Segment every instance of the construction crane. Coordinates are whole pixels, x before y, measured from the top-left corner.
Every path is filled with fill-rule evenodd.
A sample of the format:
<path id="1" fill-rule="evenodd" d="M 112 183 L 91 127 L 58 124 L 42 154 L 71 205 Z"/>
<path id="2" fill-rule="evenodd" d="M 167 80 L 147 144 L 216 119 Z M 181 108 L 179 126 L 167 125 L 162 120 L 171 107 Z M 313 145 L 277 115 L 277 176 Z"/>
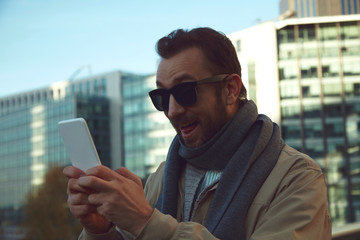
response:
<path id="1" fill-rule="evenodd" d="M 71 81 L 73 81 L 80 72 L 85 68 L 89 69 L 88 70 L 89 75 L 92 75 L 91 66 L 90 64 L 86 64 L 88 65 L 83 65 L 78 68 L 69 78 L 68 80 Z"/>

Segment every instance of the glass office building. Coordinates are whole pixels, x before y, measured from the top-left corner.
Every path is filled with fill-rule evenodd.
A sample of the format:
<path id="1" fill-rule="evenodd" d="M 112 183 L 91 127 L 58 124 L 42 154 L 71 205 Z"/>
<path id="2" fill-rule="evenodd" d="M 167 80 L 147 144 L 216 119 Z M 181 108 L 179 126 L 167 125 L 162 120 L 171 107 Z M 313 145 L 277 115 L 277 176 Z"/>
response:
<path id="1" fill-rule="evenodd" d="M 160 161 L 164 161 L 172 138 L 175 134 L 171 130 L 171 125 L 163 114 L 154 108 L 148 96 L 148 91 L 155 87 L 155 75 L 138 75 L 116 71 L 74 81 L 59 82 L 47 87 L 0 98 L 0 190 L 2 194 L 0 198 L 0 220 L 14 222 L 21 220 L 22 216 L 22 205 L 28 192 L 35 189 L 43 183 L 43 178 L 49 168 L 56 165 L 64 166 L 70 163 L 68 156 L 58 132 L 57 123 L 61 120 L 78 117 L 82 117 L 86 119 L 100 157 L 103 164 L 114 169 L 124 165 L 141 177 L 145 177 L 157 167 Z"/>
<path id="2" fill-rule="evenodd" d="M 0 115 L 1 122 L 0 129 L 0 183 L 0 190 L 3 194 L 0 198 L 0 206 L 5 207 L 3 214 L 10 216 L 13 209 L 20 209 L 26 195 L 30 190 L 35 188 L 43 183 L 43 178 L 48 168 L 57 165 L 63 166 L 69 163 L 67 155 L 58 133 L 57 122 L 61 120 L 82 116 L 87 119 L 94 135 L 94 141 L 99 147 L 99 154 L 105 160 L 105 164 L 110 165 L 110 150 L 107 146 L 109 141 L 109 129 L 107 128 L 109 120 L 108 101 L 103 98 L 98 99 L 90 98 L 85 99 L 77 96 L 72 96 L 56 101 L 48 101 L 19 108 L 11 113 Z M 102 113 L 102 118 L 94 117 L 94 113 L 98 111 Z M 90 110 L 87 106 L 89 102 L 93 104 Z M 103 121 L 107 124 L 95 124 L 100 121 Z"/>
<path id="3" fill-rule="evenodd" d="M 62 141 L 59 135 L 57 123 L 61 120 L 78 117 L 82 117 L 86 119 L 98 150 L 99 155 L 105 165 L 111 166 L 110 127 L 110 102 L 106 95 L 106 88 L 109 76 L 104 75 L 97 78 L 78 82 L 61 82 L 45 88 L 1 98 L 0 99 L 0 188 L 2 194 L 0 198 L 1 221 L 19 221 L 22 215 L 21 208 L 26 196 L 30 191 L 35 189 L 43 183 L 43 178 L 49 168 L 53 166 L 64 166 L 70 163 Z"/>
<path id="4" fill-rule="evenodd" d="M 280 11 L 281 17 L 286 18 L 290 18 L 294 17 L 299 18 L 309 17 L 326 16 L 344 15 L 355 14 L 360 14 L 360 0 L 335 0 L 337 1 L 329 0 L 281 0 L 279 6 L 280 4 Z"/>
<path id="5" fill-rule="evenodd" d="M 169 146 L 175 135 L 175 131 L 164 114 L 156 110 L 148 96 L 148 92 L 156 87 L 156 77 L 153 75 L 146 78 L 123 78 L 123 90 L 124 88 L 123 99 L 124 105 L 123 112 L 124 130 L 123 130 L 125 146 L 124 145 L 125 160 L 125 164 L 127 168 L 139 176 L 145 178 L 151 173 L 155 171 L 160 162 L 165 161 Z"/>
<path id="6" fill-rule="evenodd" d="M 278 88 L 279 112 L 281 116 L 276 115 L 271 116 L 281 124 L 282 136 L 288 144 L 310 156 L 317 161 L 323 170 L 328 186 L 328 192 L 329 208 L 334 226 L 339 226 L 349 222 L 360 221 L 360 14 L 351 16 L 321 17 L 316 18 L 290 19 L 274 23 L 268 22 L 247 31 L 243 31 L 230 35 L 235 45 L 239 41 L 243 44 L 241 49 L 250 48 L 245 52 L 239 50 L 239 56 L 241 63 L 245 68 L 245 81 L 255 81 L 247 76 L 252 76 L 256 82 L 256 86 L 270 83 Z M 257 51 L 263 52 L 261 58 L 251 53 L 257 45 L 246 45 L 246 38 L 252 38 L 256 33 L 271 42 L 275 41 L 274 47 L 276 52 L 259 45 Z M 275 61 L 278 73 L 271 75 L 272 71 L 265 68 L 254 69 L 248 66 L 259 65 L 263 62 Z M 260 106 L 270 97 L 257 93 L 255 99 Z M 260 28 L 265 28 L 274 33 L 264 35 L 265 31 Z M 267 78 L 261 77 L 260 71 L 265 71 Z"/>
<path id="7" fill-rule="evenodd" d="M 28 192 L 34 190 L 43 183 L 43 178 L 49 168 L 58 165 L 63 166 L 71 163 L 58 132 L 57 123 L 61 120 L 78 117 L 82 117 L 86 119 L 101 160 L 103 164 L 114 169 L 125 166 L 139 176 L 145 178 L 156 169 L 160 162 L 165 161 L 168 149 L 175 133 L 167 118 L 154 108 L 147 92 L 156 87 L 155 75 L 140 75 L 117 71 L 72 81 L 59 82 L 47 87 L 0 98 L 0 190 L 2 194 L 0 198 L 0 221 L 5 222 L 19 222 L 22 217 L 22 205 Z"/>
<path id="8" fill-rule="evenodd" d="M 307 153 L 315 159 L 323 169 L 327 179 L 330 211 L 335 225 L 347 222 L 360 221 L 360 136 L 360 25 L 360 21 L 333 21 L 304 24 L 289 24 L 278 30 L 279 69 L 282 129 L 284 138 L 290 140 L 293 146 Z"/>

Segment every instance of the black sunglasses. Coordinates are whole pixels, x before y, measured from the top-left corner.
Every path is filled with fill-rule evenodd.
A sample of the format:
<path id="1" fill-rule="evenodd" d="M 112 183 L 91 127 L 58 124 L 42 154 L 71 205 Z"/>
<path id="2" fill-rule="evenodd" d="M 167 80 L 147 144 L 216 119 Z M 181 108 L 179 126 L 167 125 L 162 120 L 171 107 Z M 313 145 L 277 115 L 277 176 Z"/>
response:
<path id="1" fill-rule="evenodd" d="M 224 81 L 230 75 L 226 74 L 217 75 L 197 81 L 185 82 L 178 84 L 169 89 L 161 88 L 150 91 L 149 95 L 156 109 L 160 111 L 167 111 L 169 107 L 169 102 L 170 94 L 172 94 L 179 105 L 184 106 L 190 106 L 196 103 L 197 97 L 196 86 L 200 84 L 210 83 L 214 83 Z"/>

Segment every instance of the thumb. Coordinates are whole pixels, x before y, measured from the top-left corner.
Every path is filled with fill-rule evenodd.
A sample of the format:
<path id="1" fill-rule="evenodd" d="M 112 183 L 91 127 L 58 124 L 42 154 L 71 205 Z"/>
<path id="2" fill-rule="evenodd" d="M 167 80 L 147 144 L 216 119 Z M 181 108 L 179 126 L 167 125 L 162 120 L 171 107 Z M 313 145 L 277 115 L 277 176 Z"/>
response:
<path id="1" fill-rule="evenodd" d="M 119 168 L 114 171 L 116 172 L 122 176 L 133 181 L 137 184 L 142 187 L 142 182 L 140 178 L 129 170 L 124 167 Z"/>

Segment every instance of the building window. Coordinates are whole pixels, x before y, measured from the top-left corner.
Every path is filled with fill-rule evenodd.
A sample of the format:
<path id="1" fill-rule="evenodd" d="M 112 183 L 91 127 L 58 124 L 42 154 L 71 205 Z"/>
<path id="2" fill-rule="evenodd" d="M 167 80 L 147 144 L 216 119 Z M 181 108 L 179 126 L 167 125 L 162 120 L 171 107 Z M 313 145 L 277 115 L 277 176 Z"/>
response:
<path id="1" fill-rule="evenodd" d="M 299 105 L 293 105 L 291 106 L 285 106 L 281 107 L 281 115 L 282 119 L 298 119 L 300 116 L 300 109 Z"/>
<path id="2" fill-rule="evenodd" d="M 313 16 L 317 16 L 316 11 L 316 0 L 312 0 L 313 6 Z"/>
<path id="3" fill-rule="evenodd" d="M 322 68 L 322 76 L 327 78 L 332 77 L 338 77 L 340 72 L 340 69 L 339 64 L 338 64 L 335 62 L 327 65 L 323 65 Z"/>
<path id="4" fill-rule="evenodd" d="M 341 83 L 339 82 L 335 83 L 327 83 L 323 85 L 323 88 L 324 96 L 340 96 L 341 94 Z"/>
<path id="5" fill-rule="evenodd" d="M 240 39 L 236 41 L 236 48 L 237 52 L 239 52 L 240 54 L 241 50 L 241 40 Z"/>
<path id="6" fill-rule="evenodd" d="M 329 24 L 321 24 L 319 30 L 319 36 L 321 41 L 337 40 L 337 30 L 335 24 L 331 24 L 333 23 Z"/>
<path id="7" fill-rule="evenodd" d="M 301 42 L 305 42 L 314 41 L 316 40 L 315 31 L 315 26 L 313 25 L 300 25 L 299 28 L 299 32 L 298 41 Z"/>
<path id="8" fill-rule="evenodd" d="M 310 4 L 309 0 L 306 0 L 306 7 L 307 13 L 307 17 L 310 17 Z"/>
<path id="9" fill-rule="evenodd" d="M 326 136 L 329 137 L 340 137 L 344 136 L 344 126 L 342 122 L 343 121 L 338 121 L 340 122 L 332 122 L 326 123 L 326 128 L 325 126 L 326 132 Z"/>
<path id="10" fill-rule="evenodd" d="M 341 37 L 342 40 L 347 39 L 358 39 L 359 33 L 359 28 L 356 22 L 344 22 L 346 23 L 341 23 L 340 31 Z"/>
<path id="11" fill-rule="evenodd" d="M 355 96 L 360 96 L 360 83 L 355 83 L 353 84 L 354 88 L 354 92 L 353 90 Z"/>
<path id="12" fill-rule="evenodd" d="M 282 132 L 283 138 L 287 140 L 292 139 L 301 139 L 301 126 L 299 121 L 297 124 L 283 124 L 282 127 Z"/>
<path id="13" fill-rule="evenodd" d="M 320 158 L 324 157 L 324 150 L 322 142 L 318 144 L 314 144 L 313 141 L 309 141 L 309 140 L 305 142 L 305 150 L 306 154 L 307 154 L 313 158 Z M 321 165 L 322 168 L 323 166 L 323 164 L 319 164 Z"/>
<path id="14" fill-rule="evenodd" d="M 307 140 L 310 139 L 318 138 L 322 138 L 322 126 L 321 121 L 318 121 L 314 122 L 309 122 L 305 123 L 304 128 L 305 126 L 305 136 Z"/>
<path id="15" fill-rule="evenodd" d="M 91 82 L 86 82 L 86 95 L 90 95 L 90 90 L 91 92 L 90 87 L 91 89 L 90 83 Z"/>
<path id="16" fill-rule="evenodd" d="M 345 83 L 344 88 L 345 86 L 345 96 L 347 97 L 360 96 L 360 83 Z"/>
<path id="17" fill-rule="evenodd" d="M 106 78 L 102 78 L 101 80 L 102 94 L 101 92 L 102 96 L 106 96 Z"/>
<path id="18" fill-rule="evenodd" d="M 301 65 L 301 77 L 302 79 L 307 78 L 317 78 L 318 76 L 317 66 L 313 65 L 313 63 L 310 63 L 303 61 Z"/>
<path id="19" fill-rule="evenodd" d="M 79 83 L 78 86 L 78 93 L 81 94 L 82 94 L 83 88 L 83 83 Z"/>
<path id="20" fill-rule="evenodd" d="M 306 98 L 306 97 L 310 97 L 311 96 L 310 91 L 310 87 L 308 86 L 303 86 L 302 89 L 302 96 Z"/>
<path id="21" fill-rule="evenodd" d="M 339 117 L 341 113 L 341 104 L 339 103 L 331 103 L 333 104 L 328 104 L 324 105 L 324 113 L 326 117 Z"/>
<path id="22" fill-rule="evenodd" d="M 296 64 L 288 64 L 288 65 L 282 68 L 279 68 L 279 78 L 280 80 L 291 79 L 297 79 L 298 75 L 298 71 L 297 66 Z"/>
<path id="23" fill-rule="evenodd" d="M 343 72 L 344 76 L 356 76 L 360 75 L 360 67 L 359 69 L 360 64 L 359 62 L 355 62 L 351 59 L 348 59 L 351 61 L 344 61 L 343 68 Z"/>
<path id="24" fill-rule="evenodd" d="M 300 0 L 300 5 L 301 13 L 301 17 L 304 17 L 304 0 Z"/>
<path id="25" fill-rule="evenodd" d="M 321 108 L 320 104 L 314 103 L 310 103 L 312 104 L 304 104 L 303 106 L 303 110 L 304 110 L 303 114 L 305 118 L 319 118 L 317 117 L 321 116 Z"/>
<path id="26" fill-rule="evenodd" d="M 356 115 L 360 116 L 360 103 L 358 102 L 347 102 L 346 105 L 346 112 L 347 116 L 356 116 Z"/>
<path id="27" fill-rule="evenodd" d="M 289 26 L 282 29 L 278 32 L 278 41 L 280 44 L 283 43 L 290 43 L 295 42 L 294 30 L 293 26 Z"/>

